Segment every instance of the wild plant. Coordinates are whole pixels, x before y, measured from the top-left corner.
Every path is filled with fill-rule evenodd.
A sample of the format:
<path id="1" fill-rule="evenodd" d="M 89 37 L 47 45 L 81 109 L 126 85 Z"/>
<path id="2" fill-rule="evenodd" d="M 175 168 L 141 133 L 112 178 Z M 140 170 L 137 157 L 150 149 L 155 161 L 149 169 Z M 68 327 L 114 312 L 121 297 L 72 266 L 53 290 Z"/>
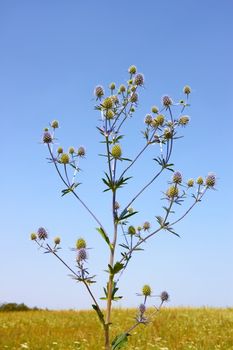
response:
<path id="1" fill-rule="evenodd" d="M 183 88 L 183 99 L 175 101 L 166 95 L 162 97 L 160 107 L 152 106 L 150 112 L 144 117 L 144 127 L 142 134 L 144 141 L 143 146 L 131 160 L 127 156 L 126 148 L 122 148 L 123 131 L 125 126 L 134 116 L 139 103 L 139 92 L 144 86 L 144 75 L 137 72 L 137 68 L 133 65 L 128 68 L 128 80 L 117 89 L 115 82 L 109 85 L 107 96 L 102 86 L 98 85 L 94 90 L 94 94 L 97 104 L 95 108 L 100 117 L 100 123 L 97 128 L 100 135 L 103 148 L 102 158 L 106 167 L 102 180 L 105 187 L 104 192 L 110 191 L 111 195 L 111 206 L 112 228 L 111 232 L 106 230 L 103 223 L 80 195 L 78 189 L 80 185 L 78 179 L 80 168 L 80 160 L 86 157 L 86 151 L 84 147 L 75 148 L 71 147 L 65 152 L 61 146 L 57 146 L 56 134 L 59 124 L 57 120 L 51 122 L 49 128 L 44 129 L 42 143 L 48 147 L 49 159 L 65 187 L 61 196 L 72 194 L 90 215 L 93 220 L 97 225 L 97 231 L 105 242 L 109 253 L 109 258 L 106 269 L 108 276 L 107 285 L 103 288 L 104 296 L 99 298 L 106 301 L 106 307 L 104 311 L 100 306 L 99 300 L 94 294 L 92 287 L 96 276 L 90 273 L 87 262 L 91 254 L 88 250 L 86 239 L 82 237 L 77 238 L 75 249 L 76 255 L 76 267 L 70 267 L 60 255 L 61 243 L 60 237 L 55 237 L 53 243 L 49 243 L 47 230 L 41 226 L 36 233 L 31 233 L 31 238 L 44 252 L 53 254 L 69 271 L 73 279 L 83 284 L 92 301 L 92 306 L 95 311 L 102 326 L 104 334 L 104 350 L 117 350 L 126 345 L 129 337 L 134 329 L 140 325 L 145 325 L 149 323 L 169 298 L 168 292 L 164 291 L 157 295 L 160 299 L 159 305 L 154 307 L 154 312 L 148 314 L 147 304 L 148 298 L 153 296 L 151 285 L 145 284 L 138 295 L 142 297 L 142 301 L 137 310 L 133 324 L 127 329 L 112 339 L 110 332 L 113 326 L 111 317 L 113 304 L 123 297 L 118 294 L 118 284 L 135 253 L 145 249 L 145 244 L 162 230 L 174 235 L 179 236 L 173 227 L 187 216 L 194 207 L 198 204 L 209 189 L 214 189 L 216 182 L 216 176 L 211 173 L 204 178 L 200 176 L 196 179 L 191 178 L 185 181 L 180 171 L 175 171 L 171 160 L 173 148 L 181 136 L 180 131 L 190 123 L 190 118 L 185 112 L 189 106 L 189 97 L 192 89 L 187 85 Z M 141 195 L 164 173 L 169 171 L 172 175 L 167 188 L 163 192 L 163 199 L 165 203 L 162 207 L 164 214 L 155 216 L 155 222 L 144 221 L 137 226 L 133 225 L 132 221 L 139 212 L 132 208 Z M 150 175 L 150 179 L 139 188 L 129 201 L 122 203 L 122 193 L 120 204 L 118 198 L 119 192 L 126 188 L 128 182 L 132 180 L 132 171 L 135 164 L 150 147 L 154 147 L 152 152 L 158 154 L 153 159 L 156 168 Z M 178 204 L 186 207 L 180 215 L 176 216 L 175 208 Z M 191 205 L 187 203 L 187 197 L 191 198 Z"/>

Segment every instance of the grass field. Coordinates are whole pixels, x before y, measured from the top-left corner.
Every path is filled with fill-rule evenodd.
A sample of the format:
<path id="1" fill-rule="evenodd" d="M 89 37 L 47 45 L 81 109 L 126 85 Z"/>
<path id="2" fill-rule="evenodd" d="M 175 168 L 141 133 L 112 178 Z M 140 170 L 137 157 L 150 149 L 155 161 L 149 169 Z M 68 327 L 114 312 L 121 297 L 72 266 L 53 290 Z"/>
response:
<path id="1" fill-rule="evenodd" d="M 23 350 L 21 349 L 42 350 L 46 349 L 57 350 L 71 350 L 89 349 L 102 350 L 103 346 L 102 330 L 96 320 L 96 315 L 91 311 L 30 311 L 26 312 L 4 312 L 0 313 L 0 350 L 8 349 Z M 193 349 L 204 350 L 212 350 L 216 349 L 227 350 L 233 350 L 233 309 L 211 309 L 207 308 L 197 309 L 184 309 L 186 308 L 172 309 L 168 308 L 162 310 L 156 317 L 152 323 L 146 326 L 140 326 L 133 331 L 133 336 L 129 338 L 127 350 L 143 350 L 147 349 L 162 350 L 189 350 Z M 114 310 L 113 316 L 114 328 L 114 334 L 127 330 L 133 323 L 133 318 L 136 310 Z"/>

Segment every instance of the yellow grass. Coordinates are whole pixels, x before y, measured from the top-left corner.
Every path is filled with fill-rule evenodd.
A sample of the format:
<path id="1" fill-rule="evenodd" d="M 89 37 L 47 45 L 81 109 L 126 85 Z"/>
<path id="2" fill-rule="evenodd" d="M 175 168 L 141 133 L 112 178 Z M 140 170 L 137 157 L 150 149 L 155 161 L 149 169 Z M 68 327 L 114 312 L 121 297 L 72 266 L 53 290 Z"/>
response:
<path id="1" fill-rule="evenodd" d="M 97 321 L 96 316 L 92 311 L 31 311 L 27 312 L 14 312 L 0 313 L 0 350 L 10 349 L 20 350 L 24 349 L 39 350 L 49 349 L 54 350 L 70 350 L 91 349 L 99 350 L 103 349 L 103 340 L 101 327 Z M 148 349 L 161 350 L 213 350 L 217 349 L 224 350 L 233 350 L 233 309 L 212 309 L 208 308 L 196 309 L 188 309 L 183 308 L 173 309 L 162 309 L 152 323 L 147 326 L 140 326 L 134 330 L 128 345 L 125 349 L 130 350 L 144 350 Z M 113 312 L 114 334 L 127 330 L 133 323 L 133 318 L 135 314 L 135 310 L 117 310 Z"/>

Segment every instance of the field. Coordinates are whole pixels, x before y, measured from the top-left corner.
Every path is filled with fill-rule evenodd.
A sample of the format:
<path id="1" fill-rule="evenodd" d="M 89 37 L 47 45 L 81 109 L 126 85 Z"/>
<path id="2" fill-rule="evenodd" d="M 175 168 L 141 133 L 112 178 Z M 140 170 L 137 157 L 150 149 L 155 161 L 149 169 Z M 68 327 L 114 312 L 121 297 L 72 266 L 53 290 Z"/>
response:
<path id="1" fill-rule="evenodd" d="M 8 349 L 21 350 L 25 349 L 38 350 L 43 350 L 47 349 L 56 350 L 71 350 L 90 349 L 101 350 L 103 341 L 101 328 L 96 321 L 96 315 L 91 311 L 29 311 L 25 312 L 0 312 L 0 350 Z M 226 350 L 233 350 L 233 309 L 212 309 L 208 308 L 194 309 L 183 308 L 175 309 L 167 308 L 162 310 L 156 317 L 152 323 L 147 326 L 140 326 L 133 331 L 133 336 L 129 338 L 129 342 L 127 350 L 144 350 L 148 349 L 161 350 L 213 350 L 217 349 Z M 113 314 L 113 321 L 115 324 L 114 333 L 119 333 L 127 329 L 133 324 L 134 310 L 124 310 L 116 309 Z"/>

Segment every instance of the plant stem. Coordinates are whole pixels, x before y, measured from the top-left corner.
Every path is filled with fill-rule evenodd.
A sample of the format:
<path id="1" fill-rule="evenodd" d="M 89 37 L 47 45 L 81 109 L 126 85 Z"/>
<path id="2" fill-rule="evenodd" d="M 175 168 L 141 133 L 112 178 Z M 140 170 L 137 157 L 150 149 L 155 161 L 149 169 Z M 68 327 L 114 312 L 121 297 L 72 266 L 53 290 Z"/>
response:
<path id="1" fill-rule="evenodd" d="M 73 194 L 79 201 L 82 205 L 89 213 L 98 224 L 103 230 L 106 234 L 107 236 L 107 233 L 103 226 L 99 220 L 95 215 L 89 208 L 85 203 L 76 193 L 72 188 L 72 191 L 71 191 Z M 70 187 L 69 183 L 65 181 L 57 165 L 56 160 L 53 155 L 50 145 L 48 144 L 49 153 L 50 153 L 53 163 L 58 174 L 60 178 L 67 188 L 69 189 Z"/>

